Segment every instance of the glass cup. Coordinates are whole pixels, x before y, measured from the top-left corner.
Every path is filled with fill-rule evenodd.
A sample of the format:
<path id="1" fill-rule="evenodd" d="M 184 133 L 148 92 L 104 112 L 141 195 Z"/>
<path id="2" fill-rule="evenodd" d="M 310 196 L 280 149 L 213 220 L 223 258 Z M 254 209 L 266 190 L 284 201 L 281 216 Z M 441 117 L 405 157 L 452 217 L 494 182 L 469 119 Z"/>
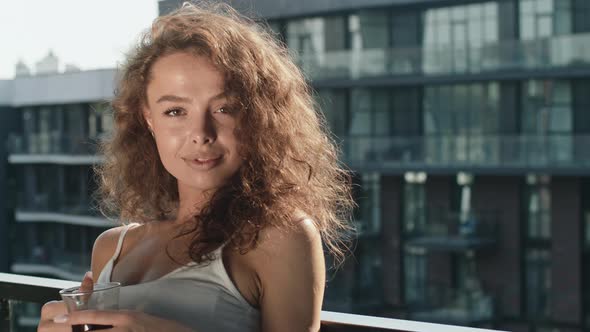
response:
<path id="1" fill-rule="evenodd" d="M 102 283 L 94 284 L 94 287 L 92 291 L 81 291 L 79 286 L 64 289 L 59 291 L 60 295 L 67 307 L 68 313 L 76 311 L 93 309 L 94 310 L 117 310 L 119 303 L 119 295 L 121 284 L 118 282 L 111 282 L 107 283 Z M 81 325 L 76 325 L 72 326 L 72 331 L 76 332 L 91 331 L 112 328 L 112 326 L 99 325 L 93 324 L 85 324 Z"/>

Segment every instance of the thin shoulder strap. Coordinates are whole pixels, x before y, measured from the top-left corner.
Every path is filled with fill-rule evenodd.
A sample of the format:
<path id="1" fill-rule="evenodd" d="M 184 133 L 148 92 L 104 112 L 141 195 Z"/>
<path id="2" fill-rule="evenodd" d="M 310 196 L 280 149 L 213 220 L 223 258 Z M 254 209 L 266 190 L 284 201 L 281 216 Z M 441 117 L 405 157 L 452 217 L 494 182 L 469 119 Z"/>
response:
<path id="1" fill-rule="evenodd" d="M 129 229 L 133 224 L 129 224 L 125 227 L 124 227 L 120 234 L 117 246 L 114 254 L 112 258 L 110 259 L 113 261 L 117 259 L 120 254 L 124 238 L 126 234 Z"/>

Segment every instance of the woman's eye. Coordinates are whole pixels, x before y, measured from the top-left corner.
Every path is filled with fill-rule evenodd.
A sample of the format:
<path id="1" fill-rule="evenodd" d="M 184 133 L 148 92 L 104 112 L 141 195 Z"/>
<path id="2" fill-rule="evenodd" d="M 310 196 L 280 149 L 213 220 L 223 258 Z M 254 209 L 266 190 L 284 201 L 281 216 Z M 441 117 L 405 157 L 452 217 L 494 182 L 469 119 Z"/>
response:
<path id="1" fill-rule="evenodd" d="M 230 113 L 228 108 L 224 107 L 222 107 L 218 109 L 213 113 L 219 113 L 226 114 Z"/>
<path id="2" fill-rule="evenodd" d="M 174 109 L 170 109 L 164 112 L 165 115 L 172 116 L 172 117 L 180 115 L 180 114 L 182 110 L 177 108 L 172 108 Z"/>

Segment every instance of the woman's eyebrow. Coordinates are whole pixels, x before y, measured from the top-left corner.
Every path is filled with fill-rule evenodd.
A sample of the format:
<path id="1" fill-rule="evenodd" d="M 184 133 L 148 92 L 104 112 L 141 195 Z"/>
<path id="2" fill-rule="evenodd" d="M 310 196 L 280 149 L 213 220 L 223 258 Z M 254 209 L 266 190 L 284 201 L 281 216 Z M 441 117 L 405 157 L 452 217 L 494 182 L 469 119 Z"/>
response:
<path id="1" fill-rule="evenodd" d="M 174 95 L 162 95 L 156 102 L 156 103 L 169 102 L 175 102 L 188 103 L 193 102 L 191 98 L 182 97 Z M 210 100 L 213 101 L 226 98 L 227 96 L 224 90 L 218 94 L 211 98 Z"/>
<path id="2" fill-rule="evenodd" d="M 210 99 L 212 101 L 213 101 L 226 98 L 227 96 L 225 91 L 223 91 L 221 92 Z"/>
<path id="3" fill-rule="evenodd" d="M 165 96 L 161 96 L 156 102 L 156 103 L 167 102 L 175 102 L 190 103 L 192 100 L 189 98 L 176 96 L 174 95 L 163 95 Z"/>

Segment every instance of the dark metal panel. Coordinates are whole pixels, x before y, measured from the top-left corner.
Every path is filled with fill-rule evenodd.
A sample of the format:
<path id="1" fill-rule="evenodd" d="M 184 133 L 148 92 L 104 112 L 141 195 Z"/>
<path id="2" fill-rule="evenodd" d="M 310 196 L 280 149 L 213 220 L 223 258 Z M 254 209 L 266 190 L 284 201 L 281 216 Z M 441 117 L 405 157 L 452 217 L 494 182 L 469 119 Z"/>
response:
<path id="1" fill-rule="evenodd" d="M 362 8 L 371 8 L 389 6 L 417 6 L 447 4 L 455 4 L 460 1 L 438 0 L 300 0 L 296 1 L 290 0 L 223 0 L 250 17 L 252 13 L 257 17 L 272 18 L 302 16 L 306 16 L 316 14 L 352 10 Z"/>
<path id="2" fill-rule="evenodd" d="M 289 17 L 306 16 L 334 12 L 352 10 L 363 8 L 370 8 L 390 6 L 418 6 L 443 5 L 456 4 L 466 2 L 482 2 L 486 0 L 380 0 L 299 0 L 295 1 L 291 0 L 222 0 L 246 15 L 252 17 L 260 17 L 268 19 Z M 181 0 L 164 0 L 159 2 L 159 11 L 160 15 L 164 15 L 179 7 L 185 1 Z"/>
<path id="3" fill-rule="evenodd" d="M 6 161 L 8 158 L 8 151 L 6 151 L 6 144 L 0 144 L 0 231 L 0 272 L 8 271 L 10 254 L 9 253 L 9 229 L 11 210 L 7 203 L 11 201 L 10 196 L 16 194 L 8 192 L 9 186 L 9 181 L 7 169 L 8 165 Z M 16 129 L 17 119 L 18 112 L 14 108 L 0 106 L 0 142 L 7 142 L 8 138 L 8 135 Z"/>

